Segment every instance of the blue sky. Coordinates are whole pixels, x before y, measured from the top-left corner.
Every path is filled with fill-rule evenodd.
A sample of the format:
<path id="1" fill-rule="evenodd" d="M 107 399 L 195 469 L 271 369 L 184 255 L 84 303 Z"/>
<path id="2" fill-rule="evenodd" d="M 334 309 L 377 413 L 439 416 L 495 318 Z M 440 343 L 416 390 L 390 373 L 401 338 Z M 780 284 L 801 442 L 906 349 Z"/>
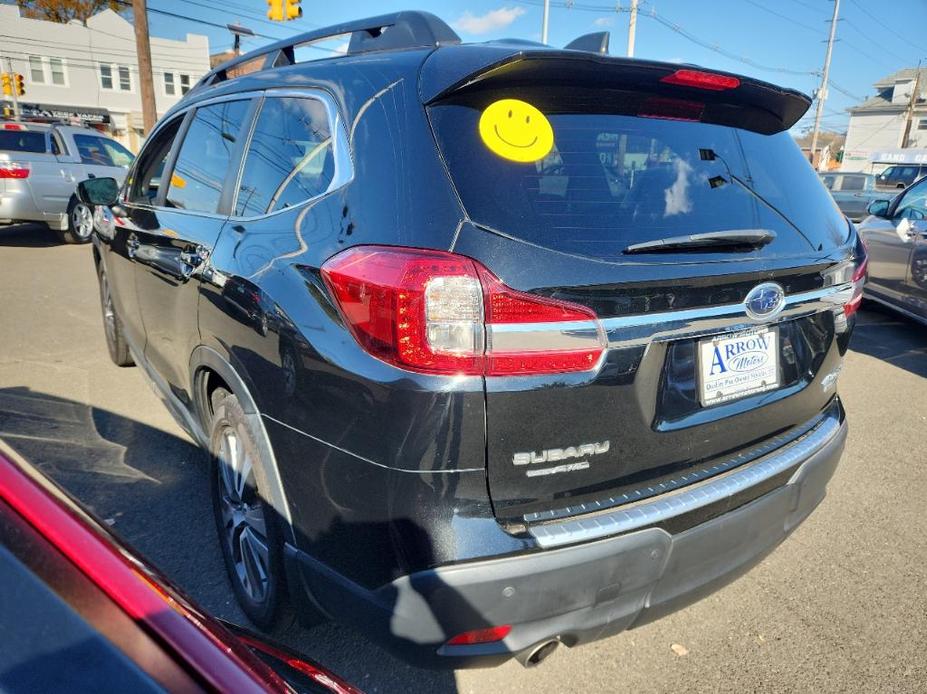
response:
<path id="1" fill-rule="evenodd" d="M 714 0 L 710 3 L 697 0 L 642 0 L 637 30 L 636 57 L 693 63 L 753 76 L 812 93 L 820 78 L 807 73 L 821 71 L 832 5 L 831 0 Z M 842 0 L 831 72 L 832 86 L 826 105 L 824 124 L 835 130 L 845 128 L 848 117 L 844 109 L 873 94 L 872 82 L 898 69 L 927 61 L 927 4 L 921 0 Z M 347 20 L 417 6 L 407 0 L 350 0 L 346 2 L 302 1 L 304 18 L 283 24 L 266 22 L 266 0 L 148 0 L 152 35 L 181 38 L 186 32 L 208 34 L 213 52 L 231 47 L 230 34 L 222 29 L 157 13 L 159 9 L 214 23 L 240 22 L 262 35 L 280 37 Z M 542 0 L 442 0 L 418 4 L 451 23 L 464 40 L 477 41 L 501 37 L 540 38 Z M 604 29 L 612 31 L 611 53 L 622 56 L 626 50 L 629 0 L 552 0 L 549 43 L 561 46 L 582 33 Z M 258 37 L 246 39 L 244 49 L 254 48 L 269 40 Z M 810 125 L 810 117 L 798 125 Z"/>

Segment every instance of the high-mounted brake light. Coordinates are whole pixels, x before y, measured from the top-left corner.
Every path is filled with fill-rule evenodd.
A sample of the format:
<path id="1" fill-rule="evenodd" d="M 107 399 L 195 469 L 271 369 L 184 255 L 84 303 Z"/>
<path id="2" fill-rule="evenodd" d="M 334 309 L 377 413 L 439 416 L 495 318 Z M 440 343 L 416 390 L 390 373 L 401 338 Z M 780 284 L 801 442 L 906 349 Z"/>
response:
<path id="1" fill-rule="evenodd" d="M 586 371 L 596 367 L 605 347 L 604 335 L 593 311 L 585 307 L 514 290 L 473 259 L 448 252 L 380 246 L 358 246 L 334 256 L 322 266 L 322 274 L 354 338 L 369 353 L 399 367 L 427 373 L 485 375 L 519 375 Z"/>
<path id="2" fill-rule="evenodd" d="M 3 130 L 14 131 L 25 131 L 26 127 L 22 124 L 18 123 L 5 123 L 1 126 Z"/>
<path id="3" fill-rule="evenodd" d="M 0 179 L 27 179 L 30 173 L 30 169 L 28 165 L 15 162 L 0 162 Z"/>
<path id="4" fill-rule="evenodd" d="M 736 88 L 740 86 L 740 79 L 732 76 L 689 69 L 680 69 L 660 79 L 662 83 L 692 87 L 712 91 L 722 91 Z"/>
<path id="5" fill-rule="evenodd" d="M 498 642 L 504 639 L 511 631 L 511 624 L 491 627 L 464 632 L 455 636 L 448 641 L 446 645 L 469 645 Z"/>

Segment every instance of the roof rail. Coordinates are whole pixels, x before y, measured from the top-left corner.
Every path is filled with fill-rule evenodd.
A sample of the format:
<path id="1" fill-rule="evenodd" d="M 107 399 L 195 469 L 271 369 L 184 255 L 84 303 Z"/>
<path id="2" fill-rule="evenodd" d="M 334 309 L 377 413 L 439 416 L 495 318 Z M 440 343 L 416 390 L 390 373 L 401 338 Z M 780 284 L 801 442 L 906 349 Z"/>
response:
<path id="1" fill-rule="evenodd" d="M 346 34 L 351 34 L 346 55 L 382 50 L 427 47 L 460 43 L 460 37 L 442 20 L 431 13 L 419 11 L 403 11 L 370 18 L 352 21 L 304 33 L 279 41 L 224 62 L 205 75 L 191 91 L 229 79 L 234 68 L 261 61 L 260 66 L 256 65 L 248 72 L 295 64 L 295 50 L 298 46 Z"/>

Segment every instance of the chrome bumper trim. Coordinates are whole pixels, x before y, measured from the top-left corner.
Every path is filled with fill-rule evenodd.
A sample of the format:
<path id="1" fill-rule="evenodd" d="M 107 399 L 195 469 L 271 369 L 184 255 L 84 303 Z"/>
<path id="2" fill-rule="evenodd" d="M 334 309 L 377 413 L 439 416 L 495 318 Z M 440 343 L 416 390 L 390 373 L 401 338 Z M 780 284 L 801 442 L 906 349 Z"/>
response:
<path id="1" fill-rule="evenodd" d="M 784 309 L 773 321 L 759 323 L 749 318 L 742 303 L 648 314 L 607 318 L 602 320 L 610 348 L 622 348 L 648 344 L 654 341 L 675 340 L 754 327 L 759 324 L 768 325 L 828 310 L 839 309 L 852 298 L 854 288 L 851 282 L 787 296 Z"/>
<path id="2" fill-rule="evenodd" d="M 842 425 L 837 414 L 825 416 L 824 422 L 793 443 L 757 461 L 735 469 L 729 473 L 648 500 L 626 505 L 609 512 L 557 522 L 529 526 L 528 531 L 543 549 L 589 541 L 654 525 L 733 496 L 782 473 L 799 464 L 832 441 L 839 433 Z"/>

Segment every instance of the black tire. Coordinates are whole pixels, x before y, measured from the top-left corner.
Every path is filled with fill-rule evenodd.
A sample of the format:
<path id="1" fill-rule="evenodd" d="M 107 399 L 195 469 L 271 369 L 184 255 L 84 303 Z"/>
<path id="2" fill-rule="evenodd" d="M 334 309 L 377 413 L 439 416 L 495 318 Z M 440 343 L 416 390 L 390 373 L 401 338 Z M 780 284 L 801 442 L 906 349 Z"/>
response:
<path id="1" fill-rule="evenodd" d="M 68 226 L 66 230 L 59 232 L 61 237 L 66 243 L 75 244 L 84 244 L 90 241 L 93 227 L 92 222 L 93 211 L 89 206 L 84 203 L 79 201 L 76 197 L 72 197 L 67 208 L 67 216 Z"/>
<path id="2" fill-rule="evenodd" d="M 254 427 L 235 396 L 222 388 L 218 388 L 211 394 L 212 418 L 209 429 L 211 461 L 210 470 L 213 507 L 219 541 L 232 587 L 241 608 L 254 624 L 265 631 L 287 629 L 293 622 L 293 613 L 289 606 L 283 561 L 283 538 L 280 521 L 265 495 L 268 485 L 265 471 L 269 462 L 265 458 L 266 447 L 261 445 L 261 435 Z"/>
<path id="3" fill-rule="evenodd" d="M 133 366 L 134 362 L 125 337 L 123 326 L 113 304 L 110 284 L 101 261 L 97 268 L 105 339 L 110 357 L 114 364 L 121 367 Z"/>

